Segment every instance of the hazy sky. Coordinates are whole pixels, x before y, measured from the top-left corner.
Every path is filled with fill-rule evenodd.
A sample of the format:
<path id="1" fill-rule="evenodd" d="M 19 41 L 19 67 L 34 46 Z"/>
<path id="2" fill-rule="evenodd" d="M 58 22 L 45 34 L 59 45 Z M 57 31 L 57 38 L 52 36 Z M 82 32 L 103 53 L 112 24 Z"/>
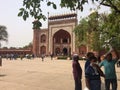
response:
<path id="1" fill-rule="evenodd" d="M 25 21 L 21 18 L 23 17 L 18 17 L 17 15 L 19 11 L 19 8 L 23 7 L 22 6 L 22 4 L 23 0 L 1 0 L 0 3 L 0 25 L 3 25 L 7 27 L 7 31 L 9 35 L 8 42 L 9 43 L 2 42 L 2 47 L 21 47 L 27 45 L 31 42 L 32 42 L 33 38 L 32 22 L 35 20 L 32 18 L 27 19 L 27 21 Z M 43 9 L 43 13 L 47 16 L 47 12 L 49 12 L 51 16 L 52 15 L 56 15 L 61 14 L 70 13 L 70 11 L 64 8 L 62 10 L 59 6 L 57 10 L 54 10 L 50 7 L 46 7 L 46 5 L 42 4 Z M 88 7 L 90 8 L 94 7 L 90 5 L 86 5 L 83 12 L 78 11 L 78 18 L 83 17 L 84 17 L 90 14 Z M 43 28 L 47 28 L 47 21 L 42 21 L 43 25 L 42 29 Z M 108 11 L 108 8 L 104 7 L 101 10 L 101 12 L 106 11 Z M 54 2 L 59 3 L 60 0 L 53 0 Z"/>

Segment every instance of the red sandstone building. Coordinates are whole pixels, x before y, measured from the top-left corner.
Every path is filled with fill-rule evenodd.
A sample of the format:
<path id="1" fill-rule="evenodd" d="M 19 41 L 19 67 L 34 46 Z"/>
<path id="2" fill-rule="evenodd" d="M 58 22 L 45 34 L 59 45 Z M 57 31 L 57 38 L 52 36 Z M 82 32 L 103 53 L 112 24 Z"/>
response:
<path id="1" fill-rule="evenodd" d="M 0 57 L 1 55 L 4 59 L 6 57 L 7 58 L 11 58 L 9 57 L 13 58 L 17 57 L 16 58 L 23 56 L 24 57 L 27 55 L 33 55 L 32 50 L 33 49 L 0 49 Z"/>
<path id="2" fill-rule="evenodd" d="M 19 55 L 23 55 L 30 54 L 31 55 L 32 54 L 32 50 L 30 49 L 0 49 L 0 56 L 6 57 L 7 54 L 11 55 L 9 54 Z"/>
<path id="3" fill-rule="evenodd" d="M 34 29 L 33 44 L 33 53 L 34 55 L 39 56 L 43 54 L 48 55 L 52 54 L 57 55 L 70 55 L 74 53 L 75 52 L 79 53 L 82 56 L 88 51 L 86 46 L 85 45 L 81 45 L 78 49 L 78 47 L 76 47 L 75 42 L 75 35 L 73 31 L 75 27 L 76 26 L 78 21 L 77 20 L 77 15 L 76 13 L 72 13 L 70 14 L 60 15 L 56 16 L 52 16 L 48 17 L 48 28 L 44 29 Z"/>

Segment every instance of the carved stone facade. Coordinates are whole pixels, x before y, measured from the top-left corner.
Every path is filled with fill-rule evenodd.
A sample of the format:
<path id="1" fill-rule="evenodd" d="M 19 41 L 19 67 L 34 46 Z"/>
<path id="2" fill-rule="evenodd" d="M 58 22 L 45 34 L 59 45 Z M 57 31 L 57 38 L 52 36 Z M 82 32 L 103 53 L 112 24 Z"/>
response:
<path id="1" fill-rule="evenodd" d="M 86 47 L 84 46 L 81 47 L 84 49 L 78 49 L 75 44 L 75 35 L 73 31 L 75 27 L 77 24 L 77 15 L 76 13 L 72 13 L 72 14 L 61 15 L 57 16 L 52 16 L 48 18 L 48 28 L 46 29 L 34 30 L 33 47 L 33 53 L 37 56 L 39 56 L 43 54 L 48 55 L 52 54 L 57 55 L 70 55 L 74 53 L 75 52 L 76 52 L 80 54 L 82 53 L 83 55 L 86 51 Z M 82 50 L 82 52 L 80 51 L 78 50 Z"/>

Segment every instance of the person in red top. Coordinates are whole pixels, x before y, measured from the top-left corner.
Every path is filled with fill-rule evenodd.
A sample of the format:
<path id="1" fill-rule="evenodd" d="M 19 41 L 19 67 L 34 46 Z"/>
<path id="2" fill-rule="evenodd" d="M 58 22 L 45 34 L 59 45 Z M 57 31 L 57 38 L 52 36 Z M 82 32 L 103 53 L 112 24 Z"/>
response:
<path id="1" fill-rule="evenodd" d="M 81 81 L 82 75 L 82 70 L 80 65 L 78 61 L 79 60 L 79 56 L 76 54 L 74 54 L 73 57 L 72 67 L 73 69 L 73 75 L 75 83 L 75 90 L 82 90 L 82 85 Z"/>

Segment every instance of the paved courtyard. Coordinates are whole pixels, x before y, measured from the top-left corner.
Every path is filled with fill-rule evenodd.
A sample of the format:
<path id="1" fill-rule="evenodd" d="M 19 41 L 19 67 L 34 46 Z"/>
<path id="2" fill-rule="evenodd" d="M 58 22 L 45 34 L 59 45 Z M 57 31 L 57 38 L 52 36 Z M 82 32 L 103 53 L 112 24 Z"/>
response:
<path id="1" fill-rule="evenodd" d="M 70 60 L 50 60 L 50 58 L 45 58 L 45 60 L 46 61 L 42 62 L 41 58 L 37 58 L 35 59 L 30 59 L 32 60 L 27 59 L 19 60 L 21 59 L 13 60 L 9 60 L 3 59 L 3 65 L 4 66 L 0 67 L 0 90 L 74 90 L 74 82 L 72 74 L 72 61 Z M 81 67 L 82 65 L 83 73 L 82 83 L 83 89 L 85 86 L 84 69 L 84 65 L 85 61 L 80 61 Z M 118 83 L 118 90 L 120 90 L 120 68 L 115 68 L 117 69 Z M 102 90 L 104 90 L 104 81 L 102 77 Z"/>

